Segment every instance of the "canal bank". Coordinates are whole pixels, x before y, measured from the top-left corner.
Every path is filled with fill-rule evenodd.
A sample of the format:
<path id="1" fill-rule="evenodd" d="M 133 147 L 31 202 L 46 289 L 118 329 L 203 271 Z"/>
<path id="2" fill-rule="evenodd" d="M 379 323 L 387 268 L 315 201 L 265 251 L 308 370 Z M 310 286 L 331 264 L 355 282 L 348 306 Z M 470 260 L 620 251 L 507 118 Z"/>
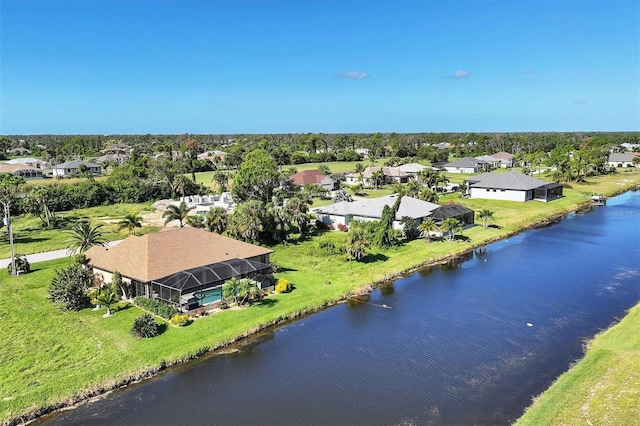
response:
<path id="1" fill-rule="evenodd" d="M 162 362 L 153 367 L 143 370 L 139 373 L 141 377 L 147 377 L 152 374 L 163 369 L 167 366 L 198 356 L 209 350 L 216 349 L 223 347 L 243 337 L 248 336 L 266 327 L 284 322 L 293 318 L 298 318 L 305 315 L 322 309 L 344 300 L 348 293 L 345 293 L 339 296 L 331 298 L 315 306 L 297 310 L 290 314 L 284 315 L 270 321 L 266 322 L 261 326 L 250 328 L 234 337 L 227 339 L 216 345 L 192 351 L 185 356 Z M 98 386 L 87 392 L 78 394 L 78 396 L 64 401 L 55 408 L 59 408 L 67 404 L 77 402 L 85 397 L 99 394 L 102 392 L 130 383 L 138 378 L 136 374 L 132 374 L 123 379 L 116 381 L 109 382 L 103 387 Z M 433 263 L 437 264 L 447 258 L 458 255 L 473 249 L 476 245 L 468 245 L 470 246 L 460 248 L 456 253 L 446 256 L 430 259 L 428 263 Z M 393 274 L 386 274 L 383 278 L 371 281 L 369 282 L 381 283 L 389 281 Z M 405 273 L 416 268 L 417 267 L 399 269 Z M 505 234 L 497 238 L 501 239 L 506 238 L 510 235 Z M 570 209 L 558 214 L 564 215 L 570 212 Z M 478 245 L 486 245 L 487 241 L 477 244 Z M 285 303 L 283 299 L 278 303 Z M 537 224 L 532 222 L 531 227 Z M 40 413 L 46 411 L 45 407 Z M 525 229 L 521 228 L 518 232 Z"/>
<path id="2" fill-rule="evenodd" d="M 629 220 L 621 214 L 638 206 L 637 194 L 629 194 L 613 201 L 609 207 L 571 215 L 553 226 L 532 230 L 475 251 L 455 261 L 422 270 L 376 290 L 358 302 L 352 300 L 281 327 L 264 331 L 257 340 L 249 339 L 239 352 L 221 356 L 210 356 L 164 371 L 155 378 L 114 393 L 104 400 L 49 418 L 50 424 L 163 424 L 216 422 L 222 424 L 476 424 L 508 424 L 520 415 L 527 404 L 583 353 L 583 339 L 608 326 L 638 300 L 637 240 L 629 240 Z"/>

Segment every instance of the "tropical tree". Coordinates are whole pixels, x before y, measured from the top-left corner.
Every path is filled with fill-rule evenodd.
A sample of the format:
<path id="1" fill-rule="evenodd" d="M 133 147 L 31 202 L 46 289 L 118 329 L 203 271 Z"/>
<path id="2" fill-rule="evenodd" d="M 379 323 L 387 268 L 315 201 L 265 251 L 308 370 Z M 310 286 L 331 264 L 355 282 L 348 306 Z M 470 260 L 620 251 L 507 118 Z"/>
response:
<path id="1" fill-rule="evenodd" d="M 352 222 L 352 224 L 349 230 L 346 245 L 347 261 L 354 260 L 359 261 L 365 257 L 367 248 L 369 243 L 367 237 L 365 227 L 358 226 Z"/>
<path id="2" fill-rule="evenodd" d="M 246 278 L 239 280 L 238 287 L 238 296 L 241 305 L 248 301 L 252 298 L 259 294 L 259 289 L 257 285 L 253 280 Z"/>
<path id="3" fill-rule="evenodd" d="M 486 229 L 488 227 L 488 223 L 494 216 L 494 212 L 488 208 L 484 208 L 478 212 L 478 218 L 479 218 L 483 220 L 483 227 Z"/>
<path id="4" fill-rule="evenodd" d="M 214 232 L 218 234 L 222 234 L 227 228 L 228 216 L 227 211 L 222 207 L 215 207 L 206 212 L 205 222 L 205 226 L 210 232 Z"/>
<path id="5" fill-rule="evenodd" d="M 69 255 L 77 253 L 83 253 L 91 247 L 95 245 L 105 247 L 110 241 L 102 234 L 102 224 L 94 225 L 86 221 L 81 221 L 74 224 L 70 231 L 67 232 L 68 237 L 66 241 Z"/>
<path id="6" fill-rule="evenodd" d="M 187 225 L 194 228 L 203 229 L 205 228 L 205 219 L 201 214 L 197 214 L 195 215 L 191 215 L 186 217 L 185 221 Z"/>
<path id="7" fill-rule="evenodd" d="M 374 186 L 374 189 L 377 189 L 379 184 L 381 184 L 384 182 L 385 174 L 384 176 L 384 171 L 382 169 L 375 171 L 371 176 L 371 180 Z"/>
<path id="8" fill-rule="evenodd" d="M 298 228 L 301 236 L 305 235 L 308 231 L 308 225 L 309 217 L 308 212 L 311 199 L 303 193 L 301 193 L 292 197 L 287 201 L 286 208 L 289 212 L 291 220 Z"/>
<path id="9" fill-rule="evenodd" d="M 180 175 L 176 175 L 173 182 L 174 186 L 175 192 L 181 195 L 182 198 L 184 198 L 186 190 L 191 182 L 189 180 L 185 175 L 179 174 Z M 195 180 L 192 181 L 195 182 Z"/>
<path id="10" fill-rule="evenodd" d="M 229 181 L 229 176 L 227 172 L 221 171 L 216 171 L 213 176 L 212 179 L 216 184 L 220 193 L 228 191 Z"/>
<path id="11" fill-rule="evenodd" d="M 234 212 L 229 221 L 228 228 L 228 233 L 237 238 L 247 241 L 257 241 L 261 232 L 264 230 L 264 220 L 265 206 L 260 200 L 251 200 L 240 204 L 236 207 Z"/>
<path id="12" fill-rule="evenodd" d="M 269 211 L 271 219 L 271 223 L 273 228 L 273 232 L 272 237 L 274 242 L 286 241 L 288 232 L 290 229 L 290 224 L 292 221 L 292 215 L 290 210 L 282 207 L 276 206 L 272 206 Z"/>
<path id="13" fill-rule="evenodd" d="M 429 188 L 424 187 L 419 193 L 417 198 L 421 200 L 433 203 L 438 203 L 439 199 L 439 196 L 437 192 L 430 188 Z"/>
<path id="14" fill-rule="evenodd" d="M 120 297 L 116 291 L 113 285 L 99 289 L 96 296 L 96 300 L 99 305 L 106 307 L 106 315 L 109 316 L 111 315 L 111 306 L 119 301 Z"/>
<path id="15" fill-rule="evenodd" d="M 402 187 L 403 191 L 403 194 L 409 197 L 417 198 L 420 194 L 423 189 L 425 189 L 424 187 L 421 183 L 414 179 L 410 179 L 407 184 Z"/>
<path id="16" fill-rule="evenodd" d="M 400 221 L 402 225 L 402 231 L 405 238 L 409 240 L 413 240 L 416 236 L 416 232 L 415 219 L 409 216 L 403 216 Z"/>
<path id="17" fill-rule="evenodd" d="M 251 200 L 259 200 L 266 204 L 271 201 L 274 188 L 278 187 L 282 179 L 282 176 L 275 161 L 268 152 L 262 149 L 257 149 L 247 155 L 234 178 L 232 189 L 233 198 L 237 202 L 241 202 Z"/>
<path id="18" fill-rule="evenodd" d="M 237 304 L 240 290 L 240 281 L 237 277 L 233 277 L 224 282 L 222 289 L 222 296 L 225 300 L 229 299 L 233 300 L 233 302 Z"/>
<path id="19" fill-rule="evenodd" d="M 32 189 L 22 201 L 22 204 L 26 211 L 39 217 L 42 223 L 42 226 L 48 229 L 51 229 L 55 223 L 55 216 L 50 207 L 49 206 L 50 199 L 49 192 L 46 187 L 41 186 Z"/>
<path id="20" fill-rule="evenodd" d="M 431 243 L 431 233 L 438 230 L 438 228 L 436 224 L 433 220 L 432 218 L 426 218 L 418 225 L 418 229 L 421 233 L 421 235 L 424 235 L 427 243 Z"/>
<path id="21" fill-rule="evenodd" d="M 118 224 L 118 230 L 127 229 L 130 235 L 136 235 L 135 228 L 142 228 L 142 217 L 136 213 L 130 213 L 125 215 L 123 219 Z"/>
<path id="22" fill-rule="evenodd" d="M 459 220 L 451 217 L 444 220 L 440 227 L 443 232 L 448 233 L 450 242 L 455 239 L 456 233 L 462 232 L 462 226 Z"/>
<path id="23" fill-rule="evenodd" d="M 184 221 L 189 214 L 196 206 L 189 206 L 183 201 L 177 206 L 172 204 L 168 205 L 165 211 L 162 216 L 165 218 L 165 226 L 170 222 L 174 220 L 178 220 L 181 228 L 184 227 Z"/>
<path id="24" fill-rule="evenodd" d="M 363 164 L 359 162 L 355 164 L 354 172 L 357 174 L 358 174 L 359 183 L 362 184 L 363 184 L 364 180 L 364 172 L 365 168 Z"/>

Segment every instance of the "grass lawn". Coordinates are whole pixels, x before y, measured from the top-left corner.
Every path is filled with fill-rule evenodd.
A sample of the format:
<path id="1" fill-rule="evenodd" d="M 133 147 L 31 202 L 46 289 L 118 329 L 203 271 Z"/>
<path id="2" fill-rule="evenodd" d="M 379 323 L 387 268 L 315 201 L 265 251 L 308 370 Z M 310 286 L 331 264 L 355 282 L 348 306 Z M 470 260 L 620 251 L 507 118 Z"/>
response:
<path id="1" fill-rule="evenodd" d="M 640 304 L 633 307 L 622 321 L 591 340 L 586 356 L 577 364 L 564 374 L 528 408 L 525 414 L 516 422 L 517 426 L 538 425 L 637 425 L 640 418 L 640 332 Z"/>
<path id="2" fill-rule="evenodd" d="M 33 215 L 28 214 L 13 218 L 14 247 L 17 254 L 30 254 L 59 249 L 68 247 L 66 241 L 68 237 L 64 230 L 58 229 L 49 230 L 41 229 L 41 220 Z M 120 204 L 73 210 L 68 212 L 58 212 L 57 215 L 62 217 L 70 224 L 80 220 L 89 220 L 95 224 L 102 224 L 105 232 L 105 237 L 110 240 L 125 239 L 129 232 L 125 229 L 119 231 L 117 223 L 127 214 L 132 213 L 142 214 L 155 210 L 148 204 Z M 10 250 L 6 229 L 3 229 L 0 241 L 0 258 L 9 258 Z M 137 229 L 136 234 L 142 234 L 155 231 L 159 228 L 152 226 L 143 226 L 143 228 Z"/>
<path id="3" fill-rule="evenodd" d="M 66 265 L 67 259 L 34 264 L 34 272 L 17 277 L 9 277 L 5 271 L 0 271 L 0 317 L 3 329 L 0 338 L 0 423 L 27 412 L 35 413 L 39 408 L 72 401 L 78 396 L 94 390 L 109 388 L 143 372 L 186 359 L 209 348 L 217 347 L 266 325 L 322 307 L 344 297 L 354 290 L 390 277 L 419 265 L 434 261 L 520 230 L 534 222 L 571 210 L 587 198 L 582 188 L 566 189 L 564 198 L 548 203 L 533 202 L 525 203 L 478 200 L 458 200 L 475 208 L 487 207 L 496 211 L 495 227 L 484 228 L 479 226 L 465 230 L 463 240 L 427 243 L 423 240 L 415 240 L 400 247 L 385 251 L 371 249 L 362 262 L 347 262 L 342 251 L 347 234 L 340 232 L 321 232 L 305 241 L 296 241 L 275 246 L 272 261 L 280 268 L 276 276 L 289 279 L 295 287 L 291 293 L 274 295 L 247 308 L 223 311 L 197 320 L 183 329 L 168 326 L 160 336 L 150 339 L 136 339 L 129 334 L 133 321 L 141 312 L 137 307 L 123 305 L 112 317 L 104 318 L 105 309 L 74 312 L 60 312 L 47 301 L 47 288 L 57 269 Z M 75 213 L 105 220 L 140 206 L 131 205 L 80 211 Z M 619 189 L 615 179 L 621 180 L 621 175 L 602 177 L 594 184 L 587 186 L 589 192 L 607 193 L 606 188 Z M 640 172 L 623 176 L 640 184 Z M 621 344 L 631 344 L 622 333 L 619 337 Z"/>

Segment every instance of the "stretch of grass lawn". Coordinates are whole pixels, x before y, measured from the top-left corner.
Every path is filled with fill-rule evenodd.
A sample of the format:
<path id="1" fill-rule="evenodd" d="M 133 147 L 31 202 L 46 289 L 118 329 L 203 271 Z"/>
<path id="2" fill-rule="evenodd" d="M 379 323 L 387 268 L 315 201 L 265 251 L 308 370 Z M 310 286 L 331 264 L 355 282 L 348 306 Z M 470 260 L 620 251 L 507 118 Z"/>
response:
<path id="1" fill-rule="evenodd" d="M 596 337 L 589 344 L 589 348 L 584 358 L 556 381 L 551 387 L 535 400 L 516 424 L 517 426 L 542 425 L 637 425 L 640 418 L 640 332 L 640 304 L 633 307 L 622 321 Z"/>
<path id="2" fill-rule="evenodd" d="M 5 271 L 0 271 L 0 320 L 2 324 L 0 339 L 0 423 L 27 412 L 35 413 L 39 408 L 73 401 L 75 396 L 86 394 L 87 390 L 108 388 L 144 371 L 183 360 L 210 348 L 217 347 L 266 325 L 309 311 L 318 309 L 344 297 L 354 290 L 422 265 L 508 235 L 547 217 L 571 210 L 586 199 L 581 189 L 567 189 L 565 198 L 548 203 L 531 202 L 525 203 L 478 200 L 458 200 L 476 208 L 485 206 L 496 210 L 496 227 L 485 228 L 478 226 L 465 230 L 463 240 L 426 243 L 423 239 L 412 241 L 400 247 L 384 251 L 371 249 L 362 262 L 346 262 L 344 253 L 331 253 L 326 247 L 332 243 L 338 252 L 343 247 L 347 234 L 340 232 L 320 232 L 307 240 L 275 246 L 272 261 L 280 268 L 276 276 L 289 279 L 296 288 L 289 294 L 271 295 L 265 300 L 239 310 L 228 310 L 198 319 L 185 328 L 168 327 L 160 336 L 150 339 L 136 339 L 129 332 L 134 320 L 141 312 L 137 307 L 123 305 L 112 317 L 103 318 L 104 309 L 75 312 L 59 312 L 47 299 L 47 288 L 57 269 L 66 265 L 67 259 L 34 264 L 34 272 L 17 277 L 9 277 Z M 604 187 L 617 188 L 614 176 L 607 176 L 588 187 L 604 194 Z M 98 210 L 95 217 L 105 217 L 111 214 L 110 210 Z M 623 177 L 635 179 L 635 184 L 640 183 L 640 172 Z"/>

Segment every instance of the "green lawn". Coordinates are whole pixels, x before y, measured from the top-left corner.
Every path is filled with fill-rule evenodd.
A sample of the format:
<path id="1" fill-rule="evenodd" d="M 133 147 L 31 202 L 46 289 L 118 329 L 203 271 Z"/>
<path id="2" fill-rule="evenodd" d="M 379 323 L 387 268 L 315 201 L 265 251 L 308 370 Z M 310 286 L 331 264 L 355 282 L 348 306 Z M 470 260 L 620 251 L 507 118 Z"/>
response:
<path id="1" fill-rule="evenodd" d="M 571 210 L 586 198 L 581 188 L 567 189 L 565 198 L 548 203 L 531 202 L 527 203 L 463 200 L 458 201 L 476 208 L 487 206 L 496 211 L 495 227 L 484 229 L 481 225 L 464 231 L 465 240 L 426 243 L 423 239 L 386 251 L 370 250 L 363 262 L 346 262 L 344 254 L 333 254 L 325 248 L 331 242 L 338 250 L 344 247 L 346 232 L 321 232 L 305 241 L 276 245 L 271 259 L 280 269 L 277 275 L 293 282 L 295 289 L 290 294 L 271 295 L 267 300 L 239 310 L 229 310 L 196 320 L 185 328 L 168 327 L 164 333 L 153 339 L 139 340 L 128 334 L 134 318 L 141 313 L 136 307 L 124 306 L 110 318 L 103 318 L 104 309 L 95 311 L 88 309 L 78 312 L 59 312 L 48 302 L 46 290 L 57 268 L 65 266 L 67 259 L 35 264 L 33 273 L 10 278 L 5 271 L 0 271 L 0 318 L 3 330 L 0 337 L 0 423 L 23 413 L 35 413 L 40 408 L 70 401 L 92 390 L 107 389 L 145 371 L 186 359 L 208 348 L 217 347 L 266 325 L 322 307 L 346 296 L 351 291 L 393 276 L 422 264 L 435 261 L 518 231 L 536 221 Z M 140 206 L 130 205 L 77 211 L 73 214 L 97 218 L 112 218 Z M 614 176 L 608 176 L 587 187 L 601 193 L 607 193 L 603 188 L 619 189 Z M 640 172 L 623 176 L 640 184 Z"/>
<path id="2" fill-rule="evenodd" d="M 557 379 L 551 387 L 536 399 L 516 425 L 521 426 L 536 425 L 637 425 L 640 418 L 640 332 L 640 303 L 634 307 L 622 321 L 596 337 L 590 342 L 587 354 L 581 361 Z"/>

